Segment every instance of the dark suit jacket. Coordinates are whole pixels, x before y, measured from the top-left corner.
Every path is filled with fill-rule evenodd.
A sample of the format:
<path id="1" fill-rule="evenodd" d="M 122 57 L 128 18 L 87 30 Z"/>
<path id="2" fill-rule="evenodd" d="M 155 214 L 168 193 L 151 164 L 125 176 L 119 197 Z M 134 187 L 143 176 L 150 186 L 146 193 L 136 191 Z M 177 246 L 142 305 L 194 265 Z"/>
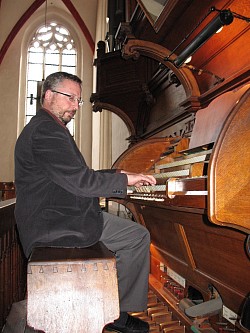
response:
<path id="1" fill-rule="evenodd" d="M 84 247 L 89 246 L 98 241 L 102 232 L 103 222 L 102 212 L 99 203 L 99 197 L 125 197 L 127 188 L 127 178 L 125 174 L 117 173 L 113 170 L 94 171 L 87 166 L 85 161 L 68 130 L 48 112 L 41 109 L 24 129 L 18 138 L 15 149 L 15 183 L 17 196 L 15 214 L 21 242 L 26 256 L 29 256 L 34 246 L 47 246 Z"/>

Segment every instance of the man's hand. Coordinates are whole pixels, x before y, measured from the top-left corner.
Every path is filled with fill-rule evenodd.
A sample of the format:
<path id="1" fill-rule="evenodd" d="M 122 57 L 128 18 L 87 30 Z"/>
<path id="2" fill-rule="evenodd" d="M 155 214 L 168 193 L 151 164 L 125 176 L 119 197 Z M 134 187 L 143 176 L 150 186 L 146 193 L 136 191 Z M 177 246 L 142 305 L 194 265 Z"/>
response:
<path id="1" fill-rule="evenodd" d="M 124 171 L 125 170 L 121 170 L 121 172 L 126 174 L 128 179 L 128 185 L 133 185 L 137 187 L 145 186 L 150 185 L 155 185 L 156 183 L 156 179 L 151 175 L 138 174 Z"/>

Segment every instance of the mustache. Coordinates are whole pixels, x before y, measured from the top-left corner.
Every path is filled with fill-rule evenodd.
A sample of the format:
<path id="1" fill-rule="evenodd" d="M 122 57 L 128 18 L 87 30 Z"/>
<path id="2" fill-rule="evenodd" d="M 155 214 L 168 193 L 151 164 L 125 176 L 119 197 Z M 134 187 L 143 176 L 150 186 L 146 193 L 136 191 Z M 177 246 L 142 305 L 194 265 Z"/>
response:
<path id="1" fill-rule="evenodd" d="M 65 113 L 63 114 L 68 113 L 75 115 L 77 110 L 68 110 L 64 112 Z"/>

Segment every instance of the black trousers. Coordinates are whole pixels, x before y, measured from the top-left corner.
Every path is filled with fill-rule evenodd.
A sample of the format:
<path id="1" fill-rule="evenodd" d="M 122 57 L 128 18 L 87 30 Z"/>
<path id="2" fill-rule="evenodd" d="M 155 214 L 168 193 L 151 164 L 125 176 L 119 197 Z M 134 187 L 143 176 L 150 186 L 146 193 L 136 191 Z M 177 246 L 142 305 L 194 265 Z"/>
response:
<path id="1" fill-rule="evenodd" d="M 149 262 L 149 256 L 150 236 L 148 230 L 143 226 L 128 219 L 121 218 L 115 215 L 103 212 L 104 222 L 104 229 L 100 240 L 105 244 L 107 248 L 115 254 L 116 260 L 118 279 L 118 285 L 120 304 L 120 311 L 124 312 L 135 311 L 144 311 L 147 307 L 148 288 Z"/>

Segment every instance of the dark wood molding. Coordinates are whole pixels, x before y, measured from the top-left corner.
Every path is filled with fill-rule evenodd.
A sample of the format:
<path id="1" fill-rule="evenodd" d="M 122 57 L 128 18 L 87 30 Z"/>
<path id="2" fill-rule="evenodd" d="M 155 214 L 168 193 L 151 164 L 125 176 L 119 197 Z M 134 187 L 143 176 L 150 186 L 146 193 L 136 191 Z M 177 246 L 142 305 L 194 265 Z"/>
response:
<path id="1" fill-rule="evenodd" d="M 95 95 L 93 94 L 91 98 L 91 101 L 94 102 L 93 107 L 93 111 L 96 112 L 100 112 L 103 110 L 107 110 L 112 112 L 119 116 L 124 122 L 126 125 L 130 134 L 130 137 L 134 137 L 135 135 L 135 129 L 134 125 L 131 120 L 125 112 L 119 108 L 113 105 L 108 103 L 104 103 L 97 100 L 95 102 Z"/>
<path id="2" fill-rule="evenodd" d="M 140 6 L 145 14 L 147 18 L 156 32 L 158 32 L 161 28 L 164 23 L 167 19 L 169 15 L 178 2 L 179 0 L 168 0 L 162 11 L 156 19 L 157 20 L 153 20 L 149 13 L 147 9 L 141 0 L 138 0 L 138 2 Z"/>
<path id="3" fill-rule="evenodd" d="M 136 39 L 132 39 L 127 41 L 127 43 L 123 45 L 122 54 L 123 58 L 127 59 L 129 58 L 138 59 L 140 55 L 145 55 L 143 56 L 149 57 L 156 60 L 160 62 L 165 66 L 172 70 L 183 86 L 185 90 L 187 97 L 195 96 L 199 96 L 200 92 L 196 81 L 191 71 L 187 68 L 181 68 L 177 69 L 171 61 L 174 58 L 171 55 L 168 61 L 163 60 L 170 55 L 170 51 L 164 47 L 158 44 L 152 42 L 141 40 Z"/>

